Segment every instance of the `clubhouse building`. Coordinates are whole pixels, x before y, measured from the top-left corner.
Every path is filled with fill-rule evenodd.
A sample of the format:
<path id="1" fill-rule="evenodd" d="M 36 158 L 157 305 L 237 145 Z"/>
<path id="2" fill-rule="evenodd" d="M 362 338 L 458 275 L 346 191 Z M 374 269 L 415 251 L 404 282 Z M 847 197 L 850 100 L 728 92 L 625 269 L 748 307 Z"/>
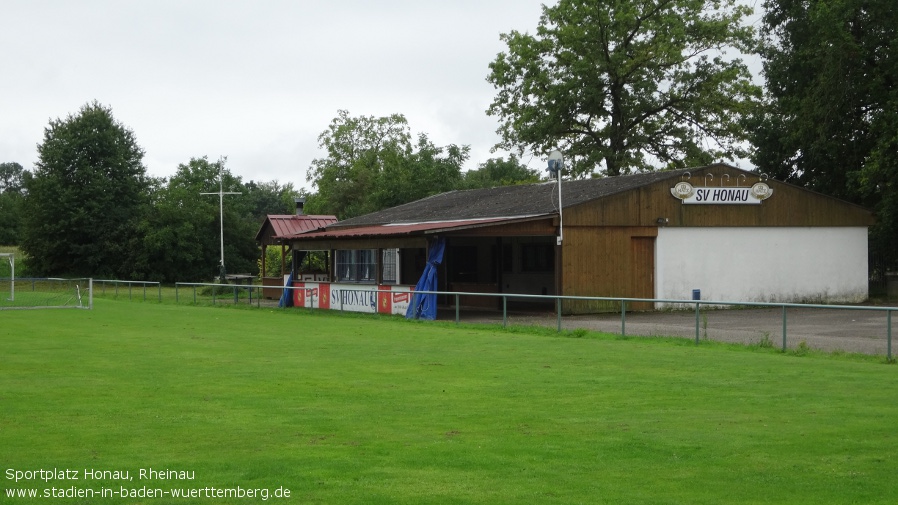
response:
<path id="1" fill-rule="evenodd" d="M 561 182 L 561 193 L 556 182 L 449 192 L 340 222 L 332 218 L 316 227 L 268 233 L 268 239 L 294 251 L 290 273 L 295 284 L 294 305 L 403 314 L 434 247 L 441 247 L 442 257 L 436 267 L 436 290 L 449 292 L 614 297 L 647 299 L 688 300 L 699 292 L 702 299 L 722 301 L 855 303 L 868 298 L 868 228 L 874 221 L 873 213 L 865 208 L 725 164 L 716 164 L 698 168 Z M 616 310 L 615 302 L 563 300 L 563 312 L 575 313 Z M 499 297 L 461 296 L 458 305 L 499 308 Z M 554 301 L 529 298 L 509 299 L 518 306 L 554 307 Z M 647 301 L 628 304 L 628 308 L 639 310 L 663 309 L 677 304 Z M 439 301 L 444 307 L 455 304 L 455 296 L 443 296 Z M 313 272 L 301 265 L 319 265 Z"/>

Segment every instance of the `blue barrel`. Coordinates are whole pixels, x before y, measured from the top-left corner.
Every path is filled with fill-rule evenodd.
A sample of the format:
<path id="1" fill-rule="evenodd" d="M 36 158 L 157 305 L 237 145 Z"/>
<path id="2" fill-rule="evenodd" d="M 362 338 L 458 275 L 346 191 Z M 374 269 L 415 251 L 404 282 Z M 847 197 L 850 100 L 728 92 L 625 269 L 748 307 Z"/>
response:
<path id="1" fill-rule="evenodd" d="M 699 289 L 693 289 L 692 292 L 692 300 L 701 300 L 701 290 Z"/>

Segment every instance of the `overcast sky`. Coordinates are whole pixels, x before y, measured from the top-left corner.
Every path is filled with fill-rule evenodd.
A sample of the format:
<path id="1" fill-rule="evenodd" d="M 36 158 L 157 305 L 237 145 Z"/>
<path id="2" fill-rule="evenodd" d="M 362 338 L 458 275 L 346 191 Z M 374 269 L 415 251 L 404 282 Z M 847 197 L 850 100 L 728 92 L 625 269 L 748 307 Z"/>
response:
<path id="1" fill-rule="evenodd" d="M 305 175 L 312 160 L 323 156 L 316 139 L 342 108 L 354 116 L 386 116 L 398 112 L 408 119 L 413 135 L 425 132 L 436 145 L 471 145 L 471 158 L 465 168 L 471 170 L 489 158 L 508 155 L 489 151 L 498 140 L 496 119 L 484 113 L 496 91 L 486 80 L 489 63 L 506 48 L 498 36 L 513 30 L 534 33 L 542 10 L 538 0 L 1 0 L 0 15 L 0 162 L 16 162 L 31 170 L 50 119 L 65 118 L 93 100 L 111 108 L 116 119 L 132 130 L 146 154 L 144 161 L 151 176 L 168 176 L 193 157 L 228 158 L 227 167 L 245 180 L 292 182 L 296 188 L 312 188 Z M 544 161 L 524 157 L 530 168 L 543 168 Z"/>
<path id="2" fill-rule="evenodd" d="M 498 35 L 514 30 L 534 32 L 541 13 L 540 0 L 116 0 L 3 0 L 0 6 L 0 162 L 16 162 L 30 170 L 37 158 L 36 148 L 50 119 L 65 118 L 93 99 L 111 108 L 116 119 L 134 132 L 146 154 L 144 161 L 151 176 L 168 176 L 192 157 L 228 158 L 227 167 L 245 180 L 292 182 L 297 188 L 311 186 L 304 178 L 311 161 L 325 154 L 317 148 L 317 138 L 342 108 L 354 116 L 406 115 L 413 134 L 426 133 L 436 145 L 460 144 L 471 145 L 470 169 L 492 156 L 490 149 L 498 140 L 496 119 L 484 114 L 495 93 L 486 79 L 489 64 L 504 47 Z"/>

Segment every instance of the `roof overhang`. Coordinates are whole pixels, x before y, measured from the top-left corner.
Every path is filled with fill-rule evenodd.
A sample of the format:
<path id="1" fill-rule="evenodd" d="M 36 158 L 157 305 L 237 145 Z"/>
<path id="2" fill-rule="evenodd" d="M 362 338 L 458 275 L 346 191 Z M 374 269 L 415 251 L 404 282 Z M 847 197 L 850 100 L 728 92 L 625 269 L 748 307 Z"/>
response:
<path id="1" fill-rule="evenodd" d="M 289 242 L 296 243 L 311 244 L 321 241 L 344 241 L 364 239 L 377 239 L 423 237 L 463 232 L 467 230 L 481 229 L 500 225 L 505 226 L 554 217 L 554 214 L 531 215 L 472 219 L 395 223 L 340 229 L 326 230 L 300 234 L 284 238 Z"/>

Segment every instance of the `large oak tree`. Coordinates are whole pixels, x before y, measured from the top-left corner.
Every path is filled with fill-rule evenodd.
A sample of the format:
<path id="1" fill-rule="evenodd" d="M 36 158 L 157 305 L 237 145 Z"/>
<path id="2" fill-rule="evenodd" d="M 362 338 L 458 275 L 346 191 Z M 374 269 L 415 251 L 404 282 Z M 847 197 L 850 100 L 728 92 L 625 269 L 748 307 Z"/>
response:
<path id="1" fill-rule="evenodd" d="M 747 136 L 739 121 L 750 112 L 760 94 L 745 64 L 728 50 L 747 52 L 753 51 L 753 30 L 740 23 L 751 10 L 731 0 L 561 0 L 556 6 L 545 7 L 535 35 L 514 31 L 500 36 L 509 48 L 492 61 L 487 79 L 498 92 L 487 113 L 500 119 L 501 148 L 544 153 L 558 147 L 577 162 L 574 171 L 583 174 L 597 169 L 611 176 L 667 166 L 688 166 L 743 155 L 742 147 Z"/>

